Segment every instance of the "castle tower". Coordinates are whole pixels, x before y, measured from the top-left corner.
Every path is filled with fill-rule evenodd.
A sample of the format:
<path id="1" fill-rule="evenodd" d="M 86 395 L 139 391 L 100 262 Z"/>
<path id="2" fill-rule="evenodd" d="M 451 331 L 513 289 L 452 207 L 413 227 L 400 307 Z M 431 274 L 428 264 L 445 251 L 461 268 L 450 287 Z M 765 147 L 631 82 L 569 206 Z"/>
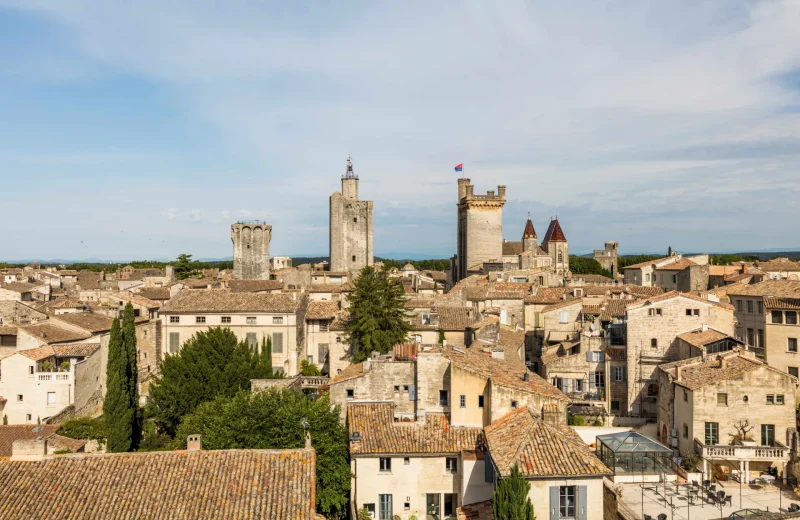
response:
<path id="1" fill-rule="evenodd" d="M 506 188 L 503 184 L 498 186 L 497 194 L 493 191 L 487 191 L 487 195 L 474 195 L 474 187 L 469 179 L 460 178 L 458 184 L 457 252 L 454 265 L 455 271 L 452 275 L 453 281 L 456 282 L 466 277 L 470 268 L 491 261 L 500 261 L 502 257 L 502 209 L 505 203 Z"/>
<path id="2" fill-rule="evenodd" d="M 269 279 L 270 269 L 269 245 L 271 240 L 272 226 L 262 221 L 243 221 L 231 225 L 231 236 L 234 250 L 233 254 L 234 260 L 233 279 Z"/>
<path id="3" fill-rule="evenodd" d="M 353 166 L 349 156 L 345 175 L 341 178 L 342 190 L 331 195 L 330 200 L 330 226 L 329 230 L 330 266 L 330 271 L 343 271 L 352 272 L 374 264 L 373 234 L 373 201 L 358 201 L 358 176 L 354 174 Z"/>
<path id="4" fill-rule="evenodd" d="M 602 267 L 610 272 L 613 279 L 618 273 L 618 243 L 613 241 L 604 243 L 604 250 L 594 250 L 594 259 L 599 262 Z"/>
<path id="5" fill-rule="evenodd" d="M 524 230 L 522 238 L 523 251 L 536 251 L 537 245 L 537 236 L 533 225 L 530 217 L 528 217 Z"/>
<path id="6" fill-rule="evenodd" d="M 566 275 L 569 271 L 569 261 L 568 242 L 564 234 L 557 217 L 551 220 L 548 229 L 542 243 L 542 247 L 549 255 L 552 259 L 552 264 L 554 272 L 560 275 Z"/>

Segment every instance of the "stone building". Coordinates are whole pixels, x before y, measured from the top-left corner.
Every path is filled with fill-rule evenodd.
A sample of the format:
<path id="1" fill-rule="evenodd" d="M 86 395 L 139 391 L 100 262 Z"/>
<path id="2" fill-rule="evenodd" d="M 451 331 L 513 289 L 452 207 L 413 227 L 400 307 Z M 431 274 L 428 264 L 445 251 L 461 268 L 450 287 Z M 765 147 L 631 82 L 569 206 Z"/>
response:
<path id="1" fill-rule="evenodd" d="M 521 241 L 515 241 L 503 240 L 503 257 L 504 271 L 508 271 L 510 267 L 514 269 L 525 269 L 548 268 L 552 267 L 553 261 L 550 255 L 537 244 L 537 235 L 531 219 L 528 218 L 525 225 Z"/>
<path id="2" fill-rule="evenodd" d="M 451 263 L 451 282 L 455 283 L 466 277 L 473 271 L 481 271 L 482 265 L 487 262 L 501 262 L 503 255 L 502 210 L 506 200 L 506 187 L 499 184 L 497 194 L 492 189 L 484 195 L 475 195 L 473 186 L 469 178 L 459 178 L 458 186 L 457 252 Z"/>
<path id="3" fill-rule="evenodd" d="M 341 178 L 342 186 L 341 192 L 335 192 L 330 197 L 330 236 L 329 240 L 330 256 L 330 271 L 338 271 L 353 272 L 358 271 L 364 267 L 374 265 L 373 201 L 365 201 L 359 200 L 359 177 L 354 173 L 352 162 L 348 156 L 346 174 Z"/>
<path id="4" fill-rule="evenodd" d="M 243 221 L 231 225 L 231 237 L 234 249 L 233 256 L 234 263 L 233 274 L 233 279 L 269 279 L 270 269 L 269 245 L 271 240 L 272 226 L 260 221 Z"/>
<path id="5" fill-rule="evenodd" d="M 601 267 L 611 273 L 613 279 L 618 275 L 618 255 L 619 243 L 612 241 L 604 243 L 604 249 L 600 250 L 594 250 L 594 259 L 600 263 Z"/>
<path id="6" fill-rule="evenodd" d="M 548 253 L 552 260 L 552 267 L 555 273 L 559 275 L 567 275 L 570 273 L 569 266 L 569 253 L 568 242 L 561 227 L 557 217 L 551 220 L 546 233 L 542 241 L 542 249 Z"/>

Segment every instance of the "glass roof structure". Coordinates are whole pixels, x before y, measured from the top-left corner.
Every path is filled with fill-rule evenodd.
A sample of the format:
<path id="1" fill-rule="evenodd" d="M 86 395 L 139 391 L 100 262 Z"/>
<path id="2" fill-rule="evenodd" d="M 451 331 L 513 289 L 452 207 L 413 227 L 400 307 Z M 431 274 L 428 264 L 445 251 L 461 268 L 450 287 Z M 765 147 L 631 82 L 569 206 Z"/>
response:
<path id="1" fill-rule="evenodd" d="M 672 474 L 673 450 L 662 444 L 646 436 L 636 432 L 629 431 L 612 434 L 596 436 L 596 454 L 605 465 L 613 471 L 615 477 L 624 475 L 628 482 L 645 481 L 645 475 L 657 475 Z"/>
<path id="2" fill-rule="evenodd" d="M 667 453 L 672 454 L 672 450 L 666 446 L 646 436 L 636 432 L 630 431 L 598 436 L 596 438 L 598 444 L 602 443 L 606 448 L 615 453 Z"/>

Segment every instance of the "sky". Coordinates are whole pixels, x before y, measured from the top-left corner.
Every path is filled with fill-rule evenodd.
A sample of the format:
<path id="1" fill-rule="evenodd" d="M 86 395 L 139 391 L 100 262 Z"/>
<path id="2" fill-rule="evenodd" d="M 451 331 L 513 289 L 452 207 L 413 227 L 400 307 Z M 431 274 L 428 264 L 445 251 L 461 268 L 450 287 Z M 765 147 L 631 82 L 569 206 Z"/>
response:
<path id="1" fill-rule="evenodd" d="M 565 2 L 479 1 L 336 2 L 0 0 L 0 260 L 61 258 L 114 260 L 173 258 L 182 252 L 203 258 L 231 257 L 230 224 L 241 219 L 262 219 L 273 225 L 272 255 L 326 255 L 328 251 L 328 196 L 339 188 L 348 153 L 360 178 L 360 198 L 375 201 L 375 255 L 449 257 L 455 251 L 458 162 L 479 194 L 505 183 L 504 237 L 519 241 L 529 212 L 540 238 L 557 215 L 574 253 L 587 253 L 614 239 L 623 253 L 665 252 L 668 246 L 687 253 L 800 248 L 800 0 L 774 1 Z"/>

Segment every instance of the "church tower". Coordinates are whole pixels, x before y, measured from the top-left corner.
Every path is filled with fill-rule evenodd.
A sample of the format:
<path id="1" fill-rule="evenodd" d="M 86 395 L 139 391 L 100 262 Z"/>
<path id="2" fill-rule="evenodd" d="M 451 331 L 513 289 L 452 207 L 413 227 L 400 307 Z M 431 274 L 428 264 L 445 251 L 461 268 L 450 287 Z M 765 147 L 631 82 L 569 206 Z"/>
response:
<path id="1" fill-rule="evenodd" d="M 526 223 L 523 234 L 522 239 L 522 246 L 523 252 L 531 251 L 535 252 L 537 248 L 537 236 L 532 222 L 529 215 Z"/>
<path id="2" fill-rule="evenodd" d="M 358 201 L 358 192 L 359 178 L 354 172 L 351 160 L 348 156 L 346 171 L 341 179 L 342 187 L 341 192 L 335 192 L 330 198 L 329 248 L 330 252 L 330 271 L 356 272 L 364 267 L 373 265 L 374 261 L 373 238 L 373 201 Z"/>
<path id="3" fill-rule="evenodd" d="M 565 275 L 569 272 L 569 261 L 568 242 L 562 230 L 557 217 L 552 219 L 542 243 L 542 247 L 552 259 L 553 270 L 556 274 Z"/>

